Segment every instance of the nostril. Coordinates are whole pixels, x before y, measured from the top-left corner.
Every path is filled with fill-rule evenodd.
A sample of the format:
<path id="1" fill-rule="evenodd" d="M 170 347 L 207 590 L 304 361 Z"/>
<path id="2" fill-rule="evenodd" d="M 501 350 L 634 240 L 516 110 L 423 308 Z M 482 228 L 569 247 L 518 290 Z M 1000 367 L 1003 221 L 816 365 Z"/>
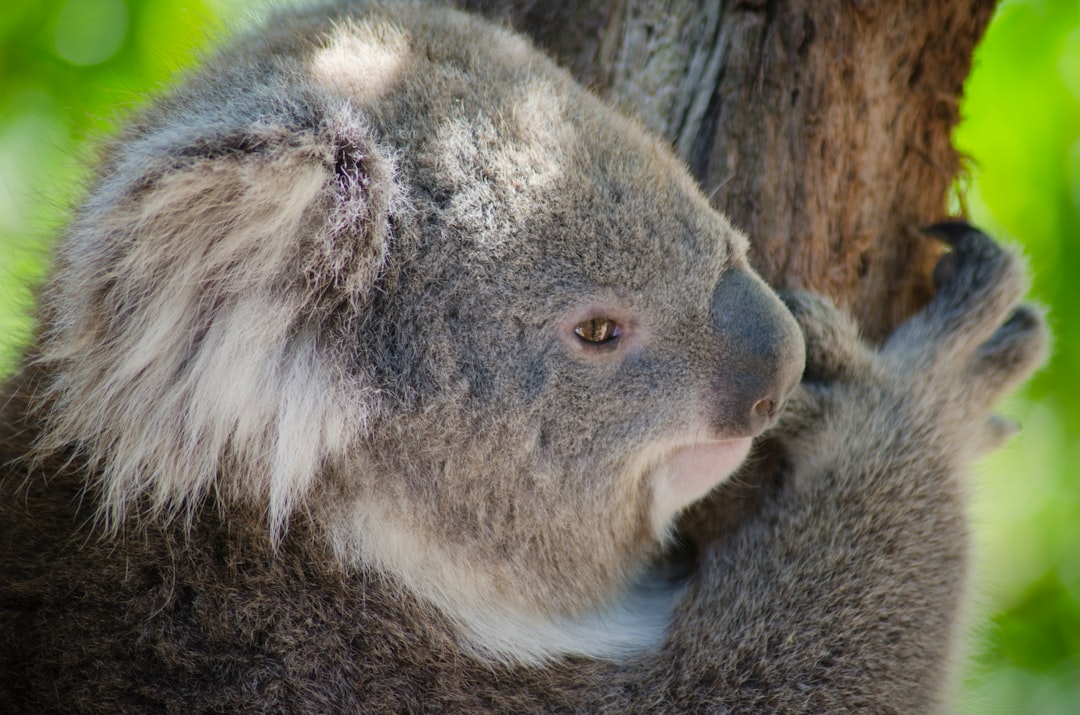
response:
<path id="1" fill-rule="evenodd" d="M 765 398 L 757 401 L 752 407 L 751 411 L 756 421 L 771 419 L 775 414 L 776 408 L 776 404 L 774 400 L 769 398 Z"/>
<path id="2" fill-rule="evenodd" d="M 753 434 L 757 434 L 765 430 L 773 423 L 777 408 L 777 402 L 771 398 L 765 398 L 757 400 L 751 407 L 748 424 Z"/>

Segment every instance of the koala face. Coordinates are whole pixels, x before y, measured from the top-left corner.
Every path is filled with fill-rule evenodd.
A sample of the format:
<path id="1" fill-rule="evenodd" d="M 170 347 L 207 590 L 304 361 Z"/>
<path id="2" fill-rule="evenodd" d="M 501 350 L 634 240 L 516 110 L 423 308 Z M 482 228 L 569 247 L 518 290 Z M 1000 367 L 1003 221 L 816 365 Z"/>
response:
<path id="1" fill-rule="evenodd" d="M 648 619 L 630 595 L 678 512 L 732 473 L 779 410 L 803 370 L 803 338 L 786 309 L 746 263 L 746 241 L 713 210 L 666 147 L 585 91 L 521 39 L 453 11 L 374 7 L 365 20 L 302 14 L 235 47 L 147 114 L 117 144 L 90 201 L 72 230 L 45 301 L 50 326 L 42 355 L 58 377 L 49 387 L 56 445 L 78 443 L 100 471 L 104 508 L 117 520 L 142 499 L 165 514 L 195 507 L 209 490 L 264 506 L 277 533 L 300 506 L 321 524 L 345 568 L 376 570 L 437 605 L 479 650 L 527 661 L 567 652 L 606 655 L 660 638 L 671 598 L 645 598 Z"/>
<path id="2" fill-rule="evenodd" d="M 712 211 L 673 163 L 633 126 L 627 123 L 590 150 L 590 163 L 572 165 L 548 186 L 528 189 L 505 204 L 487 204 L 480 215 L 456 215 L 453 208 L 418 211 L 433 222 L 414 231 L 424 244 L 399 265 L 392 255 L 388 272 L 396 289 L 375 312 L 392 318 L 380 334 L 391 334 L 397 351 L 378 388 L 400 398 L 373 426 L 364 448 L 375 464 L 356 471 L 397 477 L 360 494 L 343 524 L 378 524 L 350 540 L 365 544 L 393 533 L 394 547 L 379 547 L 399 565 L 415 557 L 414 574 L 430 574 L 446 563 L 469 564 L 447 578 L 459 601 L 484 603 L 485 620 L 500 607 L 530 613 L 575 614 L 608 602 L 637 576 L 681 509 L 700 498 L 741 465 L 753 437 L 768 426 L 802 371 L 802 338 L 785 309 L 745 262 L 745 240 Z M 565 123 L 584 138 L 604 133 L 612 119 L 594 126 L 570 114 L 546 120 Z M 372 504 L 410 515 L 405 536 L 389 516 L 372 516 Z M 507 172 L 508 176 L 528 175 L 524 161 Z M 512 188 L 492 183 L 496 194 L 512 195 Z M 509 141 L 499 136 L 477 154 Z M 441 245 L 425 245 L 435 235 Z"/>

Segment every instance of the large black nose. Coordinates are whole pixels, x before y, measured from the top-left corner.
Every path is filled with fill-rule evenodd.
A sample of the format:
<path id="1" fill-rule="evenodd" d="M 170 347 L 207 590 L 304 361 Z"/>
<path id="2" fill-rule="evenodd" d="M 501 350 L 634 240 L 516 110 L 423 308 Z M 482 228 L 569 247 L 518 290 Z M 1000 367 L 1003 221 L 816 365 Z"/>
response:
<path id="1" fill-rule="evenodd" d="M 714 374 L 713 424 L 720 436 L 755 436 L 773 423 L 780 409 L 800 379 L 805 362 L 805 345 L 800 329 L 788 310 L 771 289 L 754 273 L 747 269 L 731 269 L 723 275 L 714 293 L 711 308 L 711 319 L 717 339 L 717 362 Z"/>

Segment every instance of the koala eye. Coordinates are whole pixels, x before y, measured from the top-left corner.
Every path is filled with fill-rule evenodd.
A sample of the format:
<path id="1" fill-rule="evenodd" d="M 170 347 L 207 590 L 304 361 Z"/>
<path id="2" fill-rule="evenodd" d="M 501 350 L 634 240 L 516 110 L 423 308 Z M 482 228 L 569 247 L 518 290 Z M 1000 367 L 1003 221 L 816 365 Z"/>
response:
<path id="1" fill-rule="evenodd" d="M 611 343 L 621 336 L 622 332 L 621 328 L 614 320 L 602 317 L 588 319 L 577 324 L 574 328 L 574 332 L 580 340 L 593 345 L 603 345 Z"/>

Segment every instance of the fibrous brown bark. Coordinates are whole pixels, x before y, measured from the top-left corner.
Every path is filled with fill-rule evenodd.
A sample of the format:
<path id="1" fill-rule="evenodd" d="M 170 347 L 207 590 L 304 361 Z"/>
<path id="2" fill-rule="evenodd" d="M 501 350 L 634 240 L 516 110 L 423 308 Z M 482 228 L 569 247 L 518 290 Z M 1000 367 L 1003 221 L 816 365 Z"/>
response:
<path id="1" fill-rule="evenodd" d="M 508 2 L 504 0 L 466 0 L 462 4 L 508 20 L 558 56 L 579 78 L 671 140 L 716 206 L 752 237 L 754 266 L 776 287 L 806 287 L 825 293 L 852 309 L 868 337 L 880 339 L 928 298 L 930 268 L 940 249 L 914 229 L 944 217 L 948 190 L 961 165 L 949 139 L 958 118 L 958 101 L 974 47 L 992 14 L 993 0 L 919 0 L 882 3 L 851 0 L 745 0 L 741 2 L 616 0 Z"/>

